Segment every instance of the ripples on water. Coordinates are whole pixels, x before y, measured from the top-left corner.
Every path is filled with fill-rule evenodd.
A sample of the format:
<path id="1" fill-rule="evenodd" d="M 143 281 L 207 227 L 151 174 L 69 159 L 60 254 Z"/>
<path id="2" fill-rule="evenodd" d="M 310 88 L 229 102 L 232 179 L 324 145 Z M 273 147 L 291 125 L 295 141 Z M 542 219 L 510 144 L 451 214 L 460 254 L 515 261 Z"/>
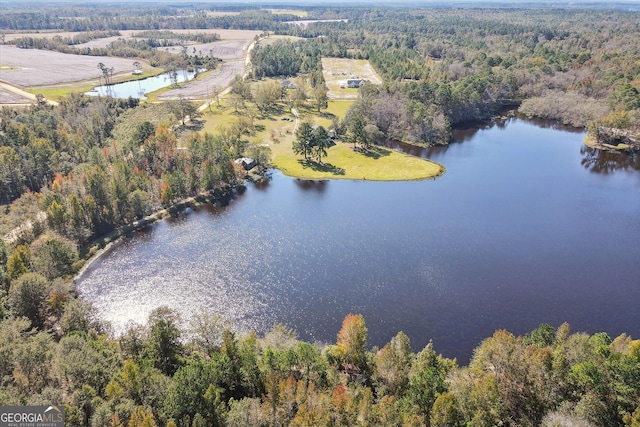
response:
<path id="1" fill-rule="evenodd" d="M 427 152 L 446 166 L 448 172 L 436 181 L 404 182 L 303 181 L 287 178 L 275 171 L 272 182 L 248 189 L 226 208 L 201 208 L 157 224 L 118 245 L 93 264 L 77 285 L 81 295 L 93 301 L 103 317 L 120 330 L 130 319 L 143 324 L 152 309 L 165 304 L 179 311 L 185 319 L 202 308 L 222 315 L 240 331 L 266 332 L 277 321 L 294 328 L 303 339 L 333 342 L 343 317 L 350 312 L 363 313 L 369 329 L 370 345 L 382 346 L 401 329 L 409 335 L 416 351 L 432 339 L 438 352 L 465 361 L 481 340 L 502 327 L 522 335 L 545 321 L 555 326 L 568 320 L 576 330 L 608 331 L 612 336 L 624 331 L 637 338 L 640 332 L 635 315 L 640 297 L 638 251 L 640 236 L 640 174 L 632 161 L 624 158 L 613 166 L 611 157 L 582 147 L 583 134 L 539 127 L 516 119 L 498 127 L 467 132 L 467 141 Z"/>

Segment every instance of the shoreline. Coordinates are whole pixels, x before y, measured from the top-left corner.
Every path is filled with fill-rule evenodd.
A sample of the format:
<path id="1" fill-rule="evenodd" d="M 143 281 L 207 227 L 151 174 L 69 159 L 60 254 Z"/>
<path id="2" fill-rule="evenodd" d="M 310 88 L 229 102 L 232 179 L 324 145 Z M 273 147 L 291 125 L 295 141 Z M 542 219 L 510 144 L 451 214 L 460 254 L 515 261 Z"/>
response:
<path id="1" fill-rule="evenodd" d="M 143 218 L 117 228 L 105 235 L 98 237 L 90 242 L 80 250 L 80 257 L 86 261 L 80 269 L 72 278 L 72 282 L 77 295 L 76 283 L 91 266 L 96 261 L 124 238 L 153 224 L 180 213 L 189 208 L 193 208 L 207 204 L 224 206 L 232 200 L 237 192 L 237 188 L 244 184 L 241 184 L 226 190 L 214 190 L 207 194 L 201 194 L 183 199 L 169 207 L 160 209 L 148 215 Z"/>

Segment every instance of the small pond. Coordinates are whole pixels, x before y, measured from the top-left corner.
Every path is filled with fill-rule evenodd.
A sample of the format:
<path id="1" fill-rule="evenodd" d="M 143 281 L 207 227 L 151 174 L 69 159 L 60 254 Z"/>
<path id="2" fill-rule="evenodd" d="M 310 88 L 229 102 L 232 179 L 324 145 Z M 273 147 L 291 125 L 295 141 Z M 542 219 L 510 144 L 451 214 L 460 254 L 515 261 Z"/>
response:
<path id="1" fill-rule="evenodd" d="M 110 96 L 114 98 L 131 98 L 143 100 L 147 99 L 145 94 L 170 86 L 172 83 L 170 73 L 166 72 L 155 76 L 142 79 L 107 85 L 98 86 L 84 94 L 94 96 Z M 191 80 L 195 77 L 196 73 L 191 71 L 183 70 L 177 70 L 175 77 L 176 84 Z"/>

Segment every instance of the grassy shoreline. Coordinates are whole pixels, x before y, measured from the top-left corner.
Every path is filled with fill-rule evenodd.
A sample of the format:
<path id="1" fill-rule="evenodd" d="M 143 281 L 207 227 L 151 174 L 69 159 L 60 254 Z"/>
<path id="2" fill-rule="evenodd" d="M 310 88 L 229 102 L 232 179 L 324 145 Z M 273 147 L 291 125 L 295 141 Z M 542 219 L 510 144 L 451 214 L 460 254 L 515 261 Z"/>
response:
<path id="1" fill-rule="evenodd" d="M 328 150 L 328 156 L 323 163 L 307 162 L 292 154 L 283 154 L 273 159 L 273 165 L 287 176 L 303 179 L 337 179 L 381 181 L 404 181 L 433 179 L 443 175 L 446 170 L 444 166 L 432 161 L 412 156 L 379 146 L 363 152 L 355 151 L 346 143 L 339 142 Z"/>
<path id="2" fill-rule="evenodd" d="M 339 141 L 328 149 L 328 155 L 322 159 L 322 163 L 307 161 L 293 153 L 292 146 L 295 139 L 296 117 L 282 104 L 277 112 L 256 120 L 256 128 L 261 129 L 249 137 L 251 140 L 268 146 L 271 150 L 273 167 L 282 171 L 285 175 L 293 178 L 318 180 L 323 179 L 369 180 L 376 181 L 404 181 L 434 179 L 444 174 L 446 170 L 444 166 L 432 161 L 402 153 L 380 146 L 375 146 L 368 150 L 354 150 L 349 143 Z M 298 108 L 300 120 L 323 126 L 327 129 L 332 128 L 332 118 L 343 118 L 353 101 L 337 100 L 328 102 L 328 108 L 320 113 L 309 108 Z M 235 112 L 228 103 L 228 99 L 223 99 L 220 106 L 213 105 L 210 111 L 203 111 L 206 122 L 201 132 L 217 133 L 220 129 L 242 116 L 243 111 Z"/>

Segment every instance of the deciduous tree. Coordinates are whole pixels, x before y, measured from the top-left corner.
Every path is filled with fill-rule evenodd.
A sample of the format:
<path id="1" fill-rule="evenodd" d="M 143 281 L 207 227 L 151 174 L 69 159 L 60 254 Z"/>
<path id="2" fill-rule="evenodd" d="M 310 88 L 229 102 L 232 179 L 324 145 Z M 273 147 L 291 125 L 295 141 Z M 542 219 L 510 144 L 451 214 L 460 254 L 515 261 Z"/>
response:
<path id="1" fill-rule="evenodd" d="M 366 365 L 366 352 L 367 330 L 363 315 L 348 314 L 343 320 L 341 329 L 338 333 L 336 347 L 346 363 L 350 363 L 362 368 Z"/>

